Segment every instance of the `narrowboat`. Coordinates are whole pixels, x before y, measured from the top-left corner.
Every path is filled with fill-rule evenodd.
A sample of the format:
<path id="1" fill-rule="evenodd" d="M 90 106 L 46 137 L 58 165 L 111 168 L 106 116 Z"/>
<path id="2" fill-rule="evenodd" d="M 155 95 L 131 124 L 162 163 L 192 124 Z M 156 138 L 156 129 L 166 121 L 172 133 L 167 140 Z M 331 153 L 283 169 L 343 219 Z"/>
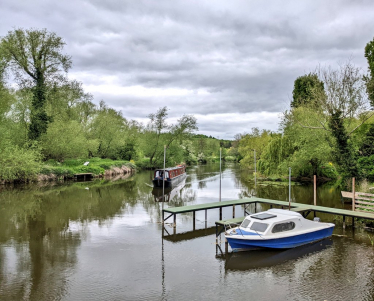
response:
<path id="1" fill-rule="evenodd" d="M 164 187 L 166 188 L 171 187 L 179 183 L 184 179 L 186 178 L 186 169 L 185 165 L 178 165 L 178 166 L 170 168 L 163 169 L 159 169 L 155 170 L 154 175 L 153 183 L 154 187 Z M 165 176 L 164 174 L 165 171 Z"/>
<path id="2" fill-rule="evenodd" d="M 243 221 L 240 226 L 230 229 L 225 232 L 225 237 L 234 252 L 263 248 L 282 249 L 287 249 L 296 247 L 317 241 L 331 236 L 335 225 L 331 223 L 324 223 L 320 222 L 318 217 L 313 221 L 306 219 L 299 213 L 281 209 L 269 209 L 269 210 L 247 216 Z"/>

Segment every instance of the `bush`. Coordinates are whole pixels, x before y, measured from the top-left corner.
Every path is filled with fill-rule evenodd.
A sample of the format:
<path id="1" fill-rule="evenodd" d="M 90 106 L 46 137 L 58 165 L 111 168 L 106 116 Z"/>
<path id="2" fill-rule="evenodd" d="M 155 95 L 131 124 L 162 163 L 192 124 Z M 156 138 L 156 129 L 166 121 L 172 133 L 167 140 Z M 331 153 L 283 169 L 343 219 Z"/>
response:
<path id="1" fill-rule="evenodd" d="M 0 179 L 7 181 L 19 180 L 26 181 L 30 180 L 36 177 L 39 172 L 41 168 L 40 157 L 41 157 L 39 151 L 36 149 L 31 148 L 27 149 L 11 145 L 6 145 L 0 152 Z"/>

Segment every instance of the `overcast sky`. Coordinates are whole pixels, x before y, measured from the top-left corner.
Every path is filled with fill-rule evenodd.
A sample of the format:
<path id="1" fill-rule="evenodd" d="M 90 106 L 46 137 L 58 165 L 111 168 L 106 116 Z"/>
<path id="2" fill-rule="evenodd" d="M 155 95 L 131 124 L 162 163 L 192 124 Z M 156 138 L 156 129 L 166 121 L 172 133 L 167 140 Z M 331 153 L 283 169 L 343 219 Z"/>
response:
<path id="1" fill-rule="evenodd" d="M 232 140 L 236 133 L 250 132 L 252 127 L 277 131 L 280 113 L 289 108 L 294 81 L 297 77 L 313 71 L 317 65 L 336 67 L 351 58 L 353 63 L 366 71 L 367 65 L 364 55 L 364 46 L 374 38 L 374 1 L 333 1 L 294 1 L 184 0 L 155 1 L 129 0 L 69 0 L 59 1 L 37 0 L 0 0 L 0 37 L 15 28 L 45 28 L 62 37 L 66 43 L 65 53 L 72 56 L 73 64 L 68 76 L 82 82 L 85 90 L 93 95 L 95 103 L 104 100 L 109 106 L 122 111 L 126 118 L 146 122 L 148 114 L 155 112 L 159 107 L 168 106 L 171 124 L 184 114 L 192 114 L 198 119 L 199 133 Z"/>

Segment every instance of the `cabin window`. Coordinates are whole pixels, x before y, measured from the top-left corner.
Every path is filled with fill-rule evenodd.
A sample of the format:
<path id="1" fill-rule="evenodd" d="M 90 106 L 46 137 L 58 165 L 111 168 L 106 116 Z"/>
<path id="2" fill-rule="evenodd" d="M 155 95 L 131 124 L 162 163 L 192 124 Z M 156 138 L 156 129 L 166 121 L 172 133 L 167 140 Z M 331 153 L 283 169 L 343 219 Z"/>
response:
<path id="1" fill-rule="evenodd" d="M 250 228 L 250 230 L 252 230 L 260 232 L 265 232 L 268 227 L 268 224 L 264 223 L 257 222 L 253 222 Z"/>
<path id="2" fill-rule="evenodd" d="M 285 222 L 287 223 L 282 223 L 274 225 L 273 230 L 272 228 L 272 233 L 277 233 L 292 230 L 295 228 L 295 223 L 293 222 Z"/>
<path id="3" fill-rule="evenodd" d="M 247 228 L 251 221 L 252 220 L 246 219 L 242 222 L 241 227 L 246 228 Z"/>

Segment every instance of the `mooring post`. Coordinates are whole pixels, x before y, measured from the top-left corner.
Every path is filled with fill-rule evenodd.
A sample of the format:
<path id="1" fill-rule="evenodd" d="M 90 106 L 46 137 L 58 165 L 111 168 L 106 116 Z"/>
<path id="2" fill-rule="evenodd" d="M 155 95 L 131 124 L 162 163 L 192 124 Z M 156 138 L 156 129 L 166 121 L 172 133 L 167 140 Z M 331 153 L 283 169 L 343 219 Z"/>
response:
<path id="1" fill-rule="evenodd" d="M 195 211 L 193 211 L 193 230 L 195 230 Z"/>
<path id="2" fill-rule="evenodd" d="M 316 197 L 316 175 L 314 175 L 314 206 L 318 205 L 317 204 Z"/>
<path id="3" fill-rule="evenodd" d="M 233 218 L 235 218 L 235 205 L 233 205 Z"/>
<path id="4" fill-rule="evenodd" d="M 343 229 L 347 228 L 346 227 L 346 220 L 345 222 L 346 218 L 347 217 L 343 216 Z"/>

